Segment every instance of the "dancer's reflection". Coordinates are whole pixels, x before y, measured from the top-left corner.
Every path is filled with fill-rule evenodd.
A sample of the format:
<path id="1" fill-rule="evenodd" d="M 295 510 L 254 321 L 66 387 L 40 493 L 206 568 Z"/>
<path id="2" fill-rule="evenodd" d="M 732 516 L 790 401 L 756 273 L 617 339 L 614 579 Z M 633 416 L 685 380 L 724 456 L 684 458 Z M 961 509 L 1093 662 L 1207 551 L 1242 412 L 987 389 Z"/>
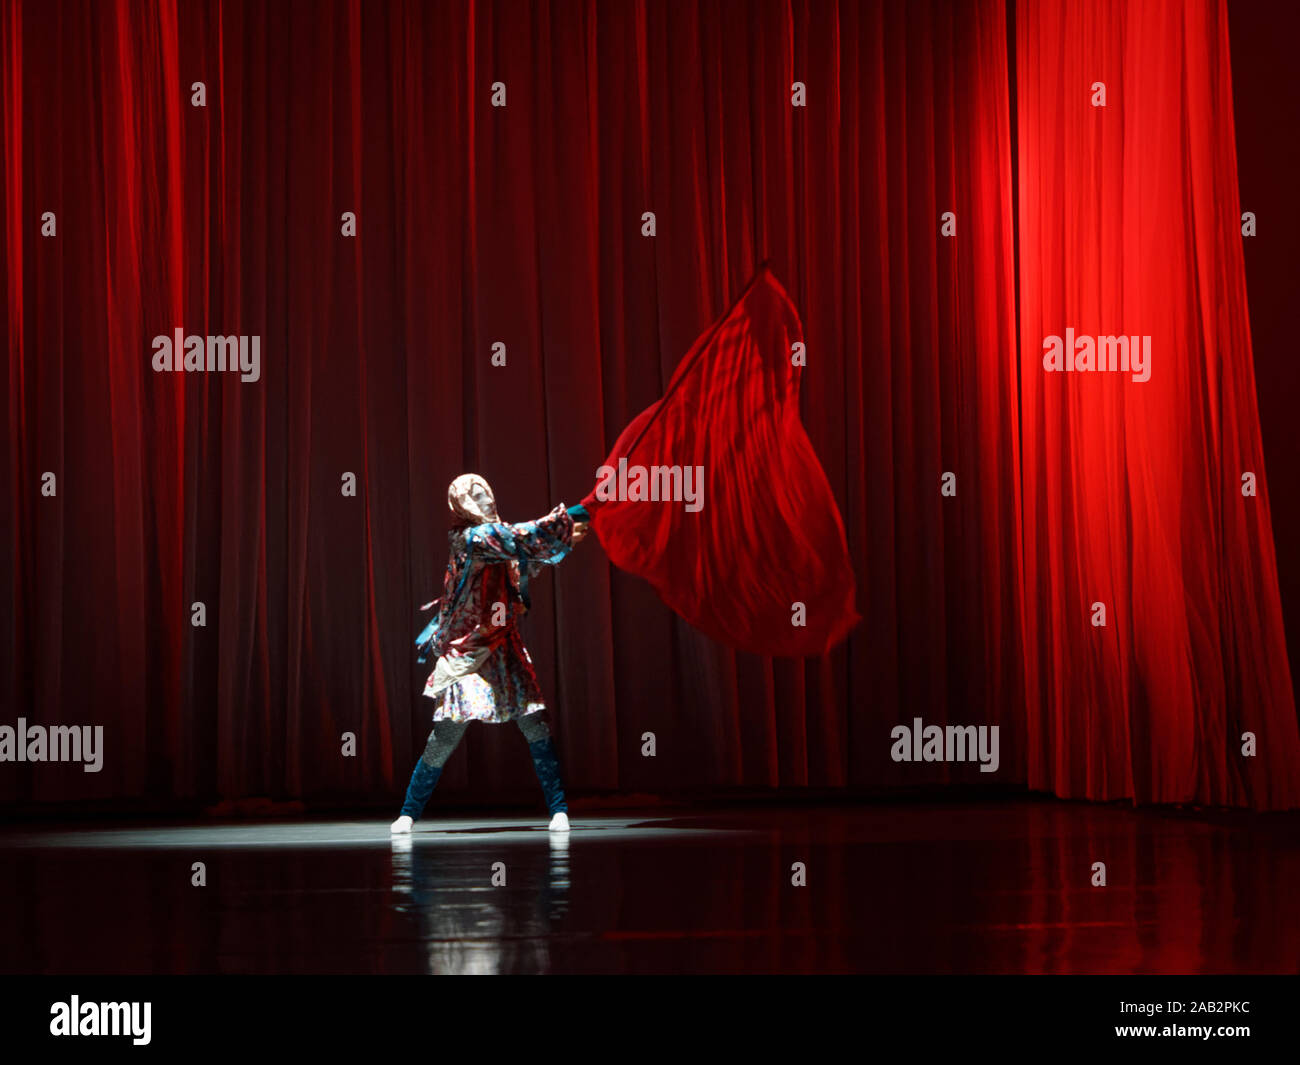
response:
<path id="1" fill-rule="evenodd" d="M 409 834 L 392 836 L 394 908 L 413 915 L 419 923 L 421 941 L 427 946 L 427 970 L 432 974 L 546 973 L 550 970 L 549 942 L 562 928 L 567 911 L 570 882 L 568 833 L 547 833 L 550 845 L 544 855 L 540 848 L 515 846 L 504 848 L 420 839 L 416 846 Z"/>

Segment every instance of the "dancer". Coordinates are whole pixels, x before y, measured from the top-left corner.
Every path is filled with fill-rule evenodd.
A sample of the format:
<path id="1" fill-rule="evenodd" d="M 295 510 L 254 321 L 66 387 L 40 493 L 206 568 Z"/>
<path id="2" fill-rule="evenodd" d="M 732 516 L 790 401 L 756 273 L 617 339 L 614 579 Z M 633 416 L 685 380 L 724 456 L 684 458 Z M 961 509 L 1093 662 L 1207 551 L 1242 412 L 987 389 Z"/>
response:
<path id="1" fill-rule="evenodd" d="M 562 503 L 540 520 L 511 525 L 500 520 L 491 486 L 477 474 L 463 474 L 450 484 L 447 501 L 453 516 L 443 597 L 428 605 L 439 607 L 418 641 L 422 661 L 437 658 L 422 694 L 435 701 L 434 723 L 423 754 L 412 774 L 400 816 L 391 824 L 392 833 L 409 833 L 428 801 L 446 763 L 472 721 L 494 723 L 517 722 L 527 741 L 551 819 L 550 831 L 569 832 L 567 808 L 554 746 L 544 716 L 545 706 L 536 675 L 516 623 L 529 607 L 528 584 L 541 565 L 558 564 L 587 533 L 590 514 L 582 504 L 566 509 Z"/>

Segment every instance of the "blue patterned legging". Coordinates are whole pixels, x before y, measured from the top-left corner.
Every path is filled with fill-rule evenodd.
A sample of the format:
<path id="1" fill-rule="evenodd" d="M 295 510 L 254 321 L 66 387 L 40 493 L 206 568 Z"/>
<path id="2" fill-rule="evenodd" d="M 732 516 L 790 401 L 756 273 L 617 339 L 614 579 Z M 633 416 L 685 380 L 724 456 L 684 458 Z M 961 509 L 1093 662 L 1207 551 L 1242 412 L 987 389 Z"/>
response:
<path id="1" fill-rule="evenodd" d="M 431 766 L 442 768 L 459 744 L 471 721 L 456 722 L 444 719 L 435 723 L 427 741 L 421 760 Z M 551 739 L 549 729 L 541 713 L 535 712 L 515 719 L 529 745 Z"/>
<path id="2" fill-rule="evenodd" d="M 419 816 L 435 785 L 443 767 L 460 742 L 470 722 L 457 722 L 444 719 L 434 724 L 420 761 L 413 774 L 404 811 L 413 817 Z M 515 719 L 528 743 L 534 766 L 548 810 L 552 815 L 568 811 L 558 761 L 550 732 L 541 712 L 535 712 Z"/>

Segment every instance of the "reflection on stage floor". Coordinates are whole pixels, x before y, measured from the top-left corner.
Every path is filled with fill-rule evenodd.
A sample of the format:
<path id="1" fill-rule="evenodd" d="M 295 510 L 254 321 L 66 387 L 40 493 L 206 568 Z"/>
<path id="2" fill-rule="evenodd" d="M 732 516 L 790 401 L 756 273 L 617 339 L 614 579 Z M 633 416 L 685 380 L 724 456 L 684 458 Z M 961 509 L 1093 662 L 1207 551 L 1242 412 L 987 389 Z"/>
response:
<path id="1" fill-rule="evenodd" d="M 390 837 L 384 819 L 223 824 L 17 825 L 1 831 L 0 971 L 51 973 L 334 973 L 1019 972 L 1293 972 L 1300 968 L 1300 918 L 1291 902 L 1300 890 L 1300 836 L 1294 816 L 1149 811 L 1042 800 L 980 803 L 756 806 L 590 815 L 571 810 L 572 833 L 549 834 L 544 817 L 429 817 L 409 837 Z M 1096 862 L 1106 863 L 1106 887 L 1093 886 Z"/>

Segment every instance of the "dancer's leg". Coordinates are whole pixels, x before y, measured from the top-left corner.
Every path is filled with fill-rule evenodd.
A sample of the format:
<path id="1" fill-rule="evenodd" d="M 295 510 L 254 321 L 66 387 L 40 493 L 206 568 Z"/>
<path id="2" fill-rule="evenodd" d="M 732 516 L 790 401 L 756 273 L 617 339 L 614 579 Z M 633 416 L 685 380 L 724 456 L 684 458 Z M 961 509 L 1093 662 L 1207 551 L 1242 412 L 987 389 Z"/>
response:
<path id="1" fill-rule="evenodd" d="M 540 711 L 518 718 L 517 722 L 528 743 L 538 778 L 542 788 L 548 811 L 552 816 L 551 828 L 558 831 L 568 829 L 567 808 L 558 761 L 551 735 Z"/>
<path id="2" fill-rule="evenodd" d="M 425 749 L 412 774 L 400 816 L 391 827 L 394 832 L 409 831 L 414 820 L 420 817 L 440 776 L 443 767 L 460 742 L 469 723 L 444 720 L 436 722 L 428 738 Z"/>

